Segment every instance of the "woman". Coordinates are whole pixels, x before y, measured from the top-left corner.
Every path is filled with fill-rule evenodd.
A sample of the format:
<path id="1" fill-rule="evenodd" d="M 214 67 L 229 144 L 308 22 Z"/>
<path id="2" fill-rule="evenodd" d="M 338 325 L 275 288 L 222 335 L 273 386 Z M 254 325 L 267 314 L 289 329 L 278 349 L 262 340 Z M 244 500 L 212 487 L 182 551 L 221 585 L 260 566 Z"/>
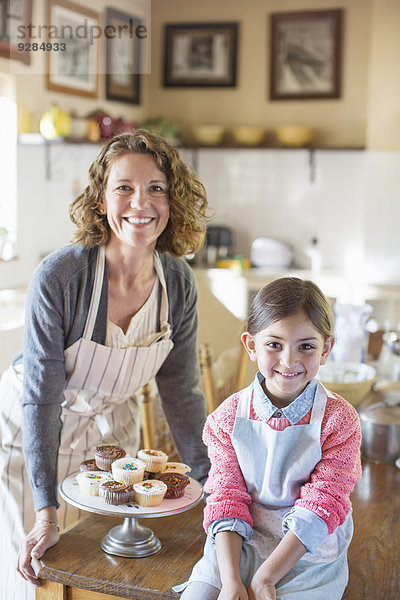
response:
<path id="1" fill-rule="evenodd" d="M 70 214 L 77 229 L 71 244 L 49 255 L 35 271 L 29 288 L 24 338 L 23 362 L 19 357 L 2 378 L 0 396 L 2 514 L 2 600 L 30 598 L 39 582 L 30 563 L 58 541 L 58 523 L 63 529 L 78 518 L 78 510 L 56 500 L 57 481 L 79 468 L 80 461 L 93 456 L 94 446 L 101 444 L 121 445 L 128 453 L 136 453 L 139 443 L 139 412 L 134 393 L 155 376 L 165 413 L 179 454 L 190 465 L 194 478 L 205 479 L 209 466 L 201 435 L 206 413 L 204 399 L 199 387 L 199 372 L 197 356 L 197 293 L 193 274 L 185 261 L 177 258 L 198 250 L 202 245 L 207 202 L 204 188 L 180 157 L 176 149 L 157 135 L 142 131 L 123 134 L 108 141 L 89 170 L 89 186 L 72 204 Z M 23 577 L 14 577 L 16 561 L 9 548 L 21 541 L 17 568 Z M 28 478 L 33 494 L 34 516 L 29 491 Z"/>

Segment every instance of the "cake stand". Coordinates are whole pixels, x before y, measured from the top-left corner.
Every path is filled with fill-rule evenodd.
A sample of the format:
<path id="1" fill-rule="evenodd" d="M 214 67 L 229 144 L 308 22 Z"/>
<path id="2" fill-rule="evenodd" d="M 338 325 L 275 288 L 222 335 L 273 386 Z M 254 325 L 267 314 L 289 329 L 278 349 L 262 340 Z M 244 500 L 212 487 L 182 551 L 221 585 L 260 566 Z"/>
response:
<path id="1" fill-rule="evenodd" d="M 131 502 L 120 505 L 107 505 L 104 500 L 98 496 L 89 496 L 82 493 L 76 480 L 77 473 L 72 473 L 63 480 L 59 486 L 60 495 L 68 503 L 78 508 L 86 511 L 109 516 L 116 516 L 124 518 L 122 524 L 111 528 L 107 535 L 102 539 L 101 547 L 106 553 L 119 556 L 137 558 L 148 556 L 157 552 L 161 549 L 161 543 L 152 530 L 143 526 L 138 522 L 138 518 L 151 518 L 172 515 L 187 511 L 197 505 L 203 497 L 203 491 L 201 485 L 195 480 L 191 478 L 183 497 L 175 499 L 164 499 L 158 507 L 144 507 Z"/>

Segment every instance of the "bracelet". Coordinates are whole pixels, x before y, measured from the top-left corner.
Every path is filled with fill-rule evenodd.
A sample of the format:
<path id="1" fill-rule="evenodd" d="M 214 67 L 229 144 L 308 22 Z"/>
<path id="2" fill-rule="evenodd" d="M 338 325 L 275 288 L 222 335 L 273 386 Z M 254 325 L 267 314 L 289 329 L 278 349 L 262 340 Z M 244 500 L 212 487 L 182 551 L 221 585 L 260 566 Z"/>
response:
<path id="1" fill-rule="evenodd" d="M 34 522 L 37 524 L 44 524 L 56 527 L 59 532 L 59 527 L 57 522 L 50 521 L 41 519 L 38 519 Z"/>

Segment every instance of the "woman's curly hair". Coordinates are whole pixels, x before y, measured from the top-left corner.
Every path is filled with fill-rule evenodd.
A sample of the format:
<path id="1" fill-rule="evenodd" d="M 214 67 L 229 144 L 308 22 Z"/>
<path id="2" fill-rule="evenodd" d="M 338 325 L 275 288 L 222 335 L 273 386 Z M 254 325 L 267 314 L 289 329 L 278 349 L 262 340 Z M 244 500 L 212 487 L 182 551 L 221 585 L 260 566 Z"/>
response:
<path id="1" fill-rule="evenodd" d="M 103 245 L 109 240 L 110 231 L 106 216 L 100 212 L 100 204 L 104 196 L 111 165 L 116 158 L 129 153 L 151 154 L 158 167 L 167 177 L 170 212 L 169 221 L 157 241 L 156 247 L 159 252 L 166 252 L 178 257 L 197 252 L 204 244 L 206 224 L 207 198 L 205 188 L 197 178 L 195 173 L 182 159 L 176 148 L 158 135 L 144 130 L 136 130 L 132 133 L 126 133 L 115 136 L 105 143 L 98 156 L 89 169 L 89 186 L 70 204 L 70 218 L 77 228 L 71 241 L 87 248 Z"/>

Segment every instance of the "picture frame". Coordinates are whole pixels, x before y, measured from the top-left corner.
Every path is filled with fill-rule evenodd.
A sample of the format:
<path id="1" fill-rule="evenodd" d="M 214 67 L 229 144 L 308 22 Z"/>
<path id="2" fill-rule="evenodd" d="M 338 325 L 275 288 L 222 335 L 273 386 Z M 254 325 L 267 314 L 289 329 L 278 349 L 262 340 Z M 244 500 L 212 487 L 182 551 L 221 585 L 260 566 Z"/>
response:
<path id="1" fill-rule="evenodd" d="M 99 48 L 97 33 L 100 29 L 99 24 L 99 14 L 82 6 L 66 0 L 48 0 L 48 43 L 52 45 L 52 50 L 47 52 L 47 89 L 94 98 L 98 96 Z"/>
<path id="2" fill-rule="evenodd" d="M 26 64 L 30 64 L 31 52 L 26 50 L 26 44 L 29 44 L 30 39 L 28 26 L 32 21 L 32 0 L 19 0 L 15 3 L 8 0 L 0 0 L 0 57 L 21 61 Z"/>
<path id="3" fill-rule="evenodd" d="M 326 99 L 339 98 L 341 94 L 341 73 L 343 14 L 343 9 L 277 13 L 270 14 L 270 100 L 311 99 Z"/>
<path id="4" fill-rule="evenodd" d="M 114 36 L 107 34 L 105 43 L 106 65 L 105 89 L 106 99 L 138 105 L 140 101 L 141 65 L 141 57 L 140 36 L 132 34 L 133 29 L 138 30 L 142 24 L 141 20 L 134 16 L 109 7 L 106 7 L 106 27 L 122 33 Z"/>
<path id="5" fill-rule="evenodd" d="M 237 22 L 214 23 L 182 23 L 165 25 L 164 54 L 164 72 L 163 83 L 164 87 L 235 87 L 237 78 L 237 55 L 239 26 Z"/>

